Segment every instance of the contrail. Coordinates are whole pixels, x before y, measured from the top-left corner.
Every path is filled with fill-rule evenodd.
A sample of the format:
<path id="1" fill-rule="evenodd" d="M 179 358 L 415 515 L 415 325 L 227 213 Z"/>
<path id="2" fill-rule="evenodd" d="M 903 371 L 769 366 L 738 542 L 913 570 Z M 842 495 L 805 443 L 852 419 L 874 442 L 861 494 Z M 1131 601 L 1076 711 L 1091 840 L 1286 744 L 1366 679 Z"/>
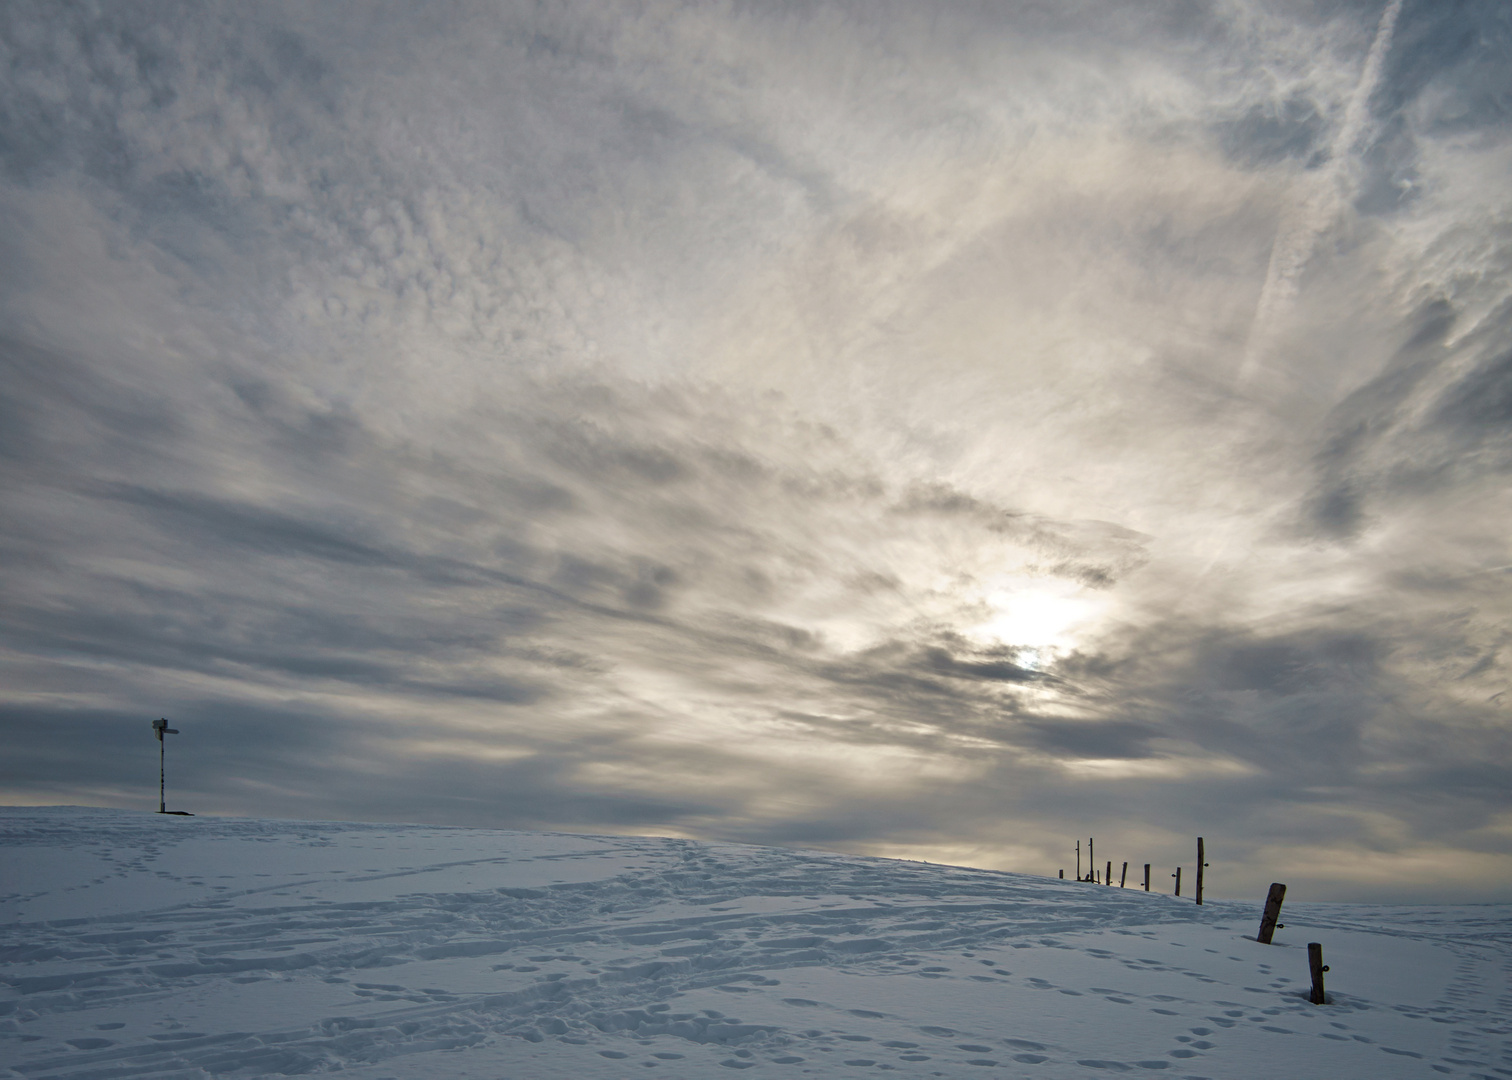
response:
<path id="1" fill-rule="evenodd" d="M 1378 86 L 1403 0 L 1391 0 L 1383 13 L 1358 82 L 1347 103 L 1342 122 L 1331 143 L 1328 161 L 1313 179 L 1307 196 L 1285 218 L 1273 247 L 1266 278 L 1251 327 L 1239 376 L 1241 383 L 1252 377 L 1262 360 L 1277 318 L 1288 308 L 1296 293 L 1299 276 L 1312 255 L 1320 236 L 1335 222 L 1350 193 L 1351 181 L 1350 159 L 1368 123 L 1370 98 Z"/>

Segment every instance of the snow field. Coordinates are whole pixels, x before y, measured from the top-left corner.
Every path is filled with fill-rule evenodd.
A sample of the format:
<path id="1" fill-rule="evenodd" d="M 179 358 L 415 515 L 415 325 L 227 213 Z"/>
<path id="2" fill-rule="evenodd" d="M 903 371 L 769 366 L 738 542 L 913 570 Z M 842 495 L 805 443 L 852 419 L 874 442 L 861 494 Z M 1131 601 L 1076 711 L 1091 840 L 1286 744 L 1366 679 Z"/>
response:
<path id="1" fill-rule="evenodd" d="M 1260 903 L 1190 901 L 1049 878 L 829 854 L 655 838 L 574 836 L 412 826 L 195 818 L 73 808 L 0 808 L 0 1076 L 91 1080 L 155 1076 L 276 1076 L 340 1070 L 356 1078 L 576 1078 L 764 1076 L 1103 1077 L 1121 1073 L 1216 1080 L 1278 1077 L 1512 1077 L 1512 906 L 1400 907 L 1287 904 L 1276 946 L 1253 941 Z M 1332 1003 L 1318 1008 L 1307 1002 L 1306 941 L 1323 941 Z"/>

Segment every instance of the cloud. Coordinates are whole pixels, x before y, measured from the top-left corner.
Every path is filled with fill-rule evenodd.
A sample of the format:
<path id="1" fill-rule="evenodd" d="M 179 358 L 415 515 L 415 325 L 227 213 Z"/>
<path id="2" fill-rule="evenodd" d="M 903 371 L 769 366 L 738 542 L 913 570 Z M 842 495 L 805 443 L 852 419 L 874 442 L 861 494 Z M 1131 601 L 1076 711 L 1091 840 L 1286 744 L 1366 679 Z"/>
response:
<path id="1" fill-rule="evenodd" d="M 1506 195 L 1505 19 L 1477 5 L 850 5 L 801 7 L 452 5 L 438 10 L 215 6 L 107 10 L 12 3 L 0 19 L 0 590 L 8 798 L 150 803 L 149 719 L 174 717 L 183 796 L 208 811 L 679 833 L 1055 869 L 1066 837 L 1090 831 L 1145 860 L 1175 861 L 1199 827 L 1263 887 L 1288 844 L 1375 853 L 1444 844 L 1466 889 L 1505 812 L 1507 322 L 1512 206 Z"/>

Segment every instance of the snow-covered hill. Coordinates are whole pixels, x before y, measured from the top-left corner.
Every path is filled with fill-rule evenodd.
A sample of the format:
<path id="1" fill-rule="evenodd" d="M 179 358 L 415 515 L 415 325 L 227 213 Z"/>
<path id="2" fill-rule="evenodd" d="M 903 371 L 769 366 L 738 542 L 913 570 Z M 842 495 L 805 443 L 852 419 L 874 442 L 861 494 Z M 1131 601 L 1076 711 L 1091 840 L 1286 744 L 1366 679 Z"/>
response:
<path id="1" fill-rule="evenodd" d="M 1512 906 L 1390 908 L 1289 902 L 1275 946 L 1254 942 L 1259 904 L 1191 901 L 1054 879 L 841 855 L 653 838 L 557 835 L 416 826 L 176 817 L 78 808 L 0 809 L 0 1075 L 77 1080 L 153 1076 L 258 1076 L 341 1070 L 353 1077 L 573 1078 L 766 1076 L 1091 1077 L 1125 1072 L 1217 1080 L 1511 1075 Z M 1333 1002 L 1320 1008 L 1306 1001 L 1306 941 L 1323 942 Z"/>

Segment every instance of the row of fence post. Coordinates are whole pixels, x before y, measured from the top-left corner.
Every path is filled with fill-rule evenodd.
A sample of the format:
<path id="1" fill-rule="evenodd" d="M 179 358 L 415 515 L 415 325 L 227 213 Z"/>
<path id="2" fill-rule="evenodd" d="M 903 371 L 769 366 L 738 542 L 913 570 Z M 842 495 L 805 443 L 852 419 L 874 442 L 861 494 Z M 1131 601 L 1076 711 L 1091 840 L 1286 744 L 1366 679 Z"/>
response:
<path id="1" fill-rule="evenodd" d="M 1286 884 L 1274 882 L 1270 887 L 1263 910 L 1260 925 L 1255 940 L 1262 944 L 1272 944 L 1274 932 L 1285 927 L 1278 920 L 1286 892 Z M 1313 1004 L 1326 1004 L 1329 1000 L 1325 991 L 1324 974 L 1331 969 L 1322 962 L 1322 945 L 1313 941 L 1307 945 L 1311 987 L 1308 997 Z M 1094 859 L 1094 838 L 1088 837 L 1089 872 L 1084 878 L 1081 873 L 1081 847 L 1079 839 L 1076 844 L 1077 861 L 1076 865 L 1077 881 L 1112 885 L 1112 861 L 1108 860 L 1103 876 L 1099 879 Z M 1204 837 L 1198 837 L 1195 885 L 1195 903 L 1203 903 L 1204 872 L 1207 867 Z M 1175 881 L 1174 895 L 1180 897 L 1182 867 L 1178 866 L 1172 876 Z M 1144 891 L 1150 891 L 1150 863 L 1144 865 Z M 1123 864 L 1118 887 L 1125 887 L 1128 865 L 1127 860 Z M 1064 879 L 1063 868 L 1058 875 Z"/>
<path id="2" fill-rule="evenodd" d="M 1089 869 L 1085 877 L 1082 872 L 1081 845 L 1078 838 L 1075 848 L 1076 856 L 1075 881 L 1112 885 L 1112 860 L 1107 860 L 1103 874 L 1099 876 L 1095 859 L 1095 837 L 1089 837 L 1087 846 L 1088 864 Z M 1204 872 L 1207 867 L 1204 837 L 1197 837 L 1197 864 L 1195 884 L 1195 903 L 1203 904 Z M 1147 892 L 1151 891 L 1151 863 L 1144 864 L 1143 889 Z M 1172 876 L 1175 880 L 1174 895 L 1180 897 L 1182 868 L 1178 866 Z M 1126 887 L 1129 862 L 1123 861 L 1118 887 Z M 1059 878 L 1064 879 L 1064 869 L 1060 869 Z"/>

